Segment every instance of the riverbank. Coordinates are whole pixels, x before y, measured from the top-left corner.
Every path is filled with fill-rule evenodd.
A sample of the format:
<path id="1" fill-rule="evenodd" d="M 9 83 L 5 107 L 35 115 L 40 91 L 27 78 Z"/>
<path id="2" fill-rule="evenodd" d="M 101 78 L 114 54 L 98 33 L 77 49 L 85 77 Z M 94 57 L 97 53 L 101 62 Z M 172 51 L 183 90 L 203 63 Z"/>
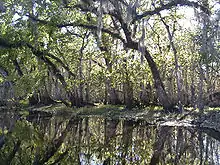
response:
<path id="1" fill-rule="evenodd" d="M 87 107 L 79 108 L 71 108 L 64 106 L 66 105 L 59 104 L 55 105 L 35 107 L 29 107 L 24 111 L 20 111 L 21 113 L 28 112 L 28 115 L 34 115 L 38 114 L 47 116 L 48 115 L 76 116 L 83 117 L 88 116 L 94 116 L 108 118 L 117 118 L 137 121 L 140 120 L 145 120 L 148 124 L 153 125 L 175 126 L 192 127 L 209 128 L 220 132 L 220 108 L 212 108 L 206 107 L 203 114 L 200 114 L 198 110 L 194 110 L 189 108 L 185 110 L 183 114 L 175 113 L 165 113 L 162 109 L 162 107 L 146 107 L 141 109 L 137 108 L 134 108 L 131 110 L 126 109 L 124 106 L 104 105 L 99 105 Z"/>
<path id="2" fill-rule="evenodd" d="M 131 120 L 135 121 L 144 120 L 150 125 L 176 126 L 189 127 L 195 127 L 212 129 L 216 131 L 220 132 L 220 107 L 212 108 L 206 107 L 203 114 L 200 114 L 198 110 L 194 110 L 190 108 L 186 108 L 182 114 L 176 113 L 165 113 L 161 107 L 156 106 L 146 107 L 141 109 L 139 108 L 134 108 L 130 110 L 126 109 L 124 106 L 118 105 L 98 105 L 79 108 L 73 108 L 67 107 L 62 104 L 53 104 L 55 105 L 43 106 L 36 106 L 17 109 L 11 109 L 17 112 L 23 117 L 34 115 L 46 116 L 65 116 L 69 117 L 72 116 L 87 117 L 85 116 L 92 117 L 102 117 L 112 119 L 122 119 Z M 8 111 L 8 107 L 0 107 L 0 111 Z"/>

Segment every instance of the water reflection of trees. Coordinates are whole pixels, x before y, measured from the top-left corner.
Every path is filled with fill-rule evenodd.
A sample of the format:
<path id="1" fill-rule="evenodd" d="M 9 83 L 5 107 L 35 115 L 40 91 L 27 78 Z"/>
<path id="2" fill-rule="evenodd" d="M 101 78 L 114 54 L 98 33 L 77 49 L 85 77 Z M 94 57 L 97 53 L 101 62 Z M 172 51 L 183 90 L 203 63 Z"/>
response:
<path id="1" fill-rule="evenodd" d="M 5 162 L 5 164 L 34 164 L 38 165 L 43 164 L 102 164 L 106 165 L 115 164 L 175 164 L 219 164 L 220 150 L 219 133 L 208 130 L 203 131 L 192 128 L 170 127 L 160 127 L 150 126 L 144 121 L 139 121 L 112 119 L 95 118 L 59 117 L 39 117 L 28 118 L 28 120 L 20 119 L 12 126 L 8 125 L 3 127 L 4 123 L 14 123 L 8 119 L 3 119 L 8 121 L 1 120 L 0 124 L 2 127 L 0 137 L 5 139 L 0 149 L 0 162 Z M 207 134 L 215 137 L 207 136 Z M 10 129 L 10 131 L 5 131 Z"/>

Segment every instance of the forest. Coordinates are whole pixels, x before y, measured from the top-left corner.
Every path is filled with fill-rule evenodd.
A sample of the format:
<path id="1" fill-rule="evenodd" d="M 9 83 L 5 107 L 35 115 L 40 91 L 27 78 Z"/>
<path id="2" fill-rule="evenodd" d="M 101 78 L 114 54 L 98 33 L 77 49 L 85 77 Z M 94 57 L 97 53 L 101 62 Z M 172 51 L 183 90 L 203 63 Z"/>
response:
<path id="1" fill-rule="evenodd" d="M 215 0 L 0 0 L 0 165 L 7 165 L 148 165 L 220 165 L 220 159 L 220 0 Z"/>
<path id="2" fill-rule="evenodd" d="M 192 107 L 202 112 L 205 106 L 214 107 L 220 106 L 220 6 L 219 0 L 198 0 L 194 1 L 184 0 L 2 0 L 0 6 L 0 104 L 9 107 L 22 104 L 35 105 L 47 105 L 55 103 L 62 103 L 69 107 L 80 107 L 96 104 L 124 105 L 129 109 L 133 107 L 160 106 L 168 112 L 176 108 L 181 112 L 186 107 Z"/>

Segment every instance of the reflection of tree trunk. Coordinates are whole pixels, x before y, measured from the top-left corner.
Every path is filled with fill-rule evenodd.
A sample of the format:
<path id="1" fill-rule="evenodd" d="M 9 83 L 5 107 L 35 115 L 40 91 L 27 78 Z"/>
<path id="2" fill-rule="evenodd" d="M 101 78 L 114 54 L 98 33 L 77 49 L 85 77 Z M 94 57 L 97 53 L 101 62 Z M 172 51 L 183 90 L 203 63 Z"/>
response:
<path id="1" fill-rule="evenodd" d="M 1 124 L 1 128 L 0 132 L 1 130 L 0 141 L 0 151 L 4 146 L 5 144 L 7 139 L 6 139 L 9 134 L 12 134 L 14 128 L 17 120 L 18 119 L 17 115 L 13 114 L 10 114 L 6 113 L 2 116 L 3 118 L 4 119 L 0 122 L 2 122 Z M 6 132 L 8 133 L 5 133 L 5 128 L 7 130 Z"/>
<path id="2" fill-rule="evenodd" d="M 104 133 L 105 139 L 105 146 L 109 152 L 114 152 L 111 150 L 115 148 L 116 147 L 111 145 L 114 145 L 114 141 L 116 137 L 116 129 L 119 122 L 120 121 L 116 119 L 115 121 L 114 119 L 112 120 L 105 119 L 105 135 Z M 110 165 L 111 163 L 111 159 L 112 158 L 108 157 L 104 160 L 103 165 Z"/>
<path id="3" fill-rule="evenodd" d="M 123 147 L 122 156 L 121 156 L 122 158 L 122 165 L 125 165 L 126 163 L 126 156 L 128 156 L 128 153 L 129 147 L 132 143 L 132 136 L 134 125 L 133 121 L 125 120 L 123 123 L 123 134 L 122 132 L 123 136 L 122 139 L 123 145 L 124 149 Z"/>
<path id="4" fill-rule="evenodd" d="M 203 147 L 204 149 L 203 138 L 202 133 L 200 130 L 198 133 L 199 149 L 200 161 L 200 165 L 204 164 L 203 163 Z"/>
<path id="5" fill-rule="evenodd" d="M 208 162 L 209 153 L 208 150 L 209 150 L 210 138 L 206 136 L 206 141 L 205 154 L 205 158 L 204 162 Z M 219 137 L 220 137 L 220 136 L 219 135 Z"/>
<path id="6" fill-rule="evenodd" d="M 183 132 L 182 128 L 177 128 L 177 142 L 176 146 L 175 161 L 174 159 L 175 165 L 178 165 L 180 159 L 183 153 L 183 143 L 184 141 L 183 136 Z"/>
<path id="7" fill-rule="evenodd" d="M 159 163 L 162 151 L 163 151 L 164 147 L 166 141 L 170 135 L 171 131 L 171 128 L 169 127 L 161 127 L 161 129 L 160 127 L 156 136 L 157 137 L 155 142 L 154 145 L 153 149 L 154 151 L 150 161 L 150 165 L 157 165 Z"/>
<path id="8" fill-rule="evenodd" d="M 80 165 L 81 164 L 80 160 L 81 146 L 82 131 L 82 123 L 83 119 L 80 119 L 79 122 L 79 127 L 78 136 L 78 140 L 76 146 L 77 161 L 77 164 Z M 76 129 L 75 133 L 77 131 Z"/>
<path id="9" fill-rule="evenodd" d="M 69 122 L 67 124 L 66 128 L 61 132 L 59 137 L 55 139 L 52 140 L 50 144 L 49 143 L 46 149 L 44 153 L 43 151 L 43 155 L 40 155 L 40 154 L 38 151 L 35 156 L 35 160 L 33 164 L 34 165 L 42 165 L 46 163 L 51 157 L 53 157 L 63 143 L 65 138 L 66 138 L 67 133 L 72 129 L 75 129 L 73 128 L 77 129 L 77 127 L 74 127 L 72 128 L 73 124 L 75 126 L 77 126 L 79 121 L 77 118 L 71 118 Z M 76 130 L 75 131 L 76 133 Z"/>
<path id="10" fill-rule="evenodd" d="M 116 130 L 119 120 L 116 119 L 115 121 L 114 119 L 112 120 L 105 119 L 105 145 L 107 146 L 111 144 L 109 144 L 111 140 L 111 139 L 115 137 L 116 135 Z"/>
<path id="11" fill-rule="evenodd" d="M 85 137 L 89 137 L 88 133 L 89 135 L 89 118 L 87 117 L 83 120 L 85 120 L 85 127 L 84 131 L 85 133 Z"/>
<path id="12" fill-rule="evenodd" d="M 13 150 L 12 151 L 9 155 L 4 162 L 5 163 L 1 162 L 1 163 L 10 165 L 13 160 L 13 159 L 15 156 L 20 147 L 21 143 L 21 141 L 17 141 L 14 146 Z"/>
<path id="13" fill-rule="evenodd" d="M 208 129 L 203 129 L 204 132 L 209 136 L 219 141 L 220 141 L 220 132 L 210 129 L 206 128 Z"/>

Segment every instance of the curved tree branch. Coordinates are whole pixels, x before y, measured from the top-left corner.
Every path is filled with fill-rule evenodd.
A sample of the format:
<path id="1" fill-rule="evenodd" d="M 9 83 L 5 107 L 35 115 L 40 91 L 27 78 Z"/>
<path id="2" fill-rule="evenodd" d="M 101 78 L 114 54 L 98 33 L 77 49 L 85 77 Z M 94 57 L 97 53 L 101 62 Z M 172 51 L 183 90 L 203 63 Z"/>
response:
<path id="1" fill-rule="evenodd" d="M 133 23 L 136 21 L 141 19 L 147 16 L 151 16 L 157 14 L 162 11 L 165 10 L 170 9 L 174 7 L 181 6 L 187 6 L 192 7 L 199 8 L 204 12 L 207 14 L 210 14 L 210 12 L 208 8 L 199 4 L 199 3 L 191 1 L 185 0 L 174 0 L 166 4 L 162 4 L 162 6 L 160 7 L 158 7 L 153 10 L 144 12 L 143 14 L 139 14 L 139 15 L 137 14 L 133 21 Z"/>
<path id="2" fill-rule="evenodd" d="M 78 23 L 80 24 L 76 23 L 69 23 L 65 24 L 60 24 L 56 26 L 60 28 L 65 27 L 71 26 L 74 27 L 80 27 L 92 30 L 96 30 L 99 28 L 95 25 L 90 25 L 84 24 Z M 100 29 L 103 30 L 101 31 L 110 35 L 115 38 L 119 39 L 120 40 L 124 43 L 125 43 L 125 39 L 124 38 L 120 36 L 120 34 L 113 32 L 111 30 L 104 28 Z"/>
<path id="3" fill-rule="evenodd" d="M 58 24 L 54 24 L 48 21 L 36 18 L 36 17 L 30 15 L 26 15 L 34 21 L 36 21 L 42 24 L 47 25 L 55 26 L 59 28 L 68 27 L 80 27 L 92 30 L 96 30 L 99 28 L 95 25 L 90 25 L 74 22 L 66 23 Z M 122 37 L 121 37 L 119 33 L 116 33 L 110 30 L 110 29 L 103 28 L 100 30 L 103 30 L 101 31 L 110 35 L 115 38 L 119 39 L 120 40 L 124 43 L 125 43 L 125 39 Z M 0 44 L 1 46 L 1 42 Z"/>
<path id="4" fill-rule="evenodd" d="M 34 47 L 30 44 L 22 41 L 14 43 L 11 43 L 4 39 L 0 38 L 0 47 L 7 48 L 19 48 L 24 46 L 28 46 L 26 47 L 30 48 L 34 55 L 38 57 L 44 61 L 44 62 L 48 64 L 53 68 L 56 66 L 45 56 L 47 56 L 53 59 L 60 64 L 61 64 L 61 65 L 71 76 L 76 77 L 76 76 L 69 68 L 69 67 L 64 64 L 63 61 L 54 55 L 50 53 L 42 51 L 39 50 Z M 56 72 L 57 74 L 57 71 Z"/>

